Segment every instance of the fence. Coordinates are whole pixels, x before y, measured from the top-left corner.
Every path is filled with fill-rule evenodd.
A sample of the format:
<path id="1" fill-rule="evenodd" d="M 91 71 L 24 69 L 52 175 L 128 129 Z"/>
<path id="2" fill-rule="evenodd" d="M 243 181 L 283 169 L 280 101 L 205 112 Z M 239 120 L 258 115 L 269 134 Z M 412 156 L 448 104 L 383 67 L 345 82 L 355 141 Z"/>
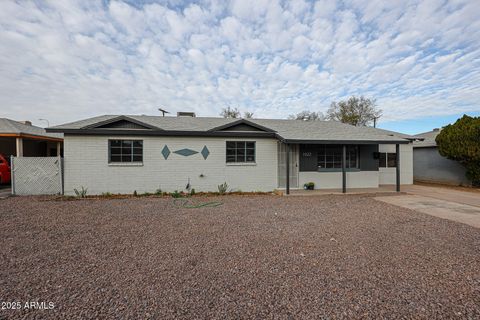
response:
<path id="1" fill-rule="evenodd" d="M 63 194 L 63 182 L 62 161 L 61 157 L 12 157 L 11 159 L 12 175 L 12 194 L 19 195 L 36 195 L 59 194 Z"/>

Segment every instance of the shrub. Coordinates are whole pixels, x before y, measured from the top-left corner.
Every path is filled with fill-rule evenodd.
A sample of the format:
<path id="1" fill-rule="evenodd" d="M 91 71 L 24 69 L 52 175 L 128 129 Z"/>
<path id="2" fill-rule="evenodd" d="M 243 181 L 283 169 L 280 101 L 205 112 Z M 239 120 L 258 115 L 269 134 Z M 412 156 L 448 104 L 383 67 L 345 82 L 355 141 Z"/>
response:
<path id="1" fill-rule="evenodd" d="M 135 197 L 139 196 L 138 195 L 136 190 L 134 190 L 133 195 Z"/>
<path id="2" fill-rule="evenodd" d="M 308 182 L 304 184 L 304 189 L 307 190 L 314 190 L 314 186 L 315 186 L 314 182 Z"/>
<path id="3" fill-rule="evenodd" d="M 101 195 L 104 197 L 111 197 L 112 195 L 112 193 L 108 192 L 103 192 Z"/>
<path id="4" fill-rule="evenodd" d="M 183 197 L 183 193 L 179 192 L 177 191 L 179 190 L 175 190 L 175 191 L 171 193 L 171 196 L 174 198 L 179 198 Z"/>
<path id="5" fill-rule="evenodd" d="M 225 194 L 227 192 L 228 188 L 228 184 L 225 182 L 222 184 L 218 185 L 218 190 L 220 194 Z"/>
<path id="6" fill-rule="evenodd" d="M 190 194 L 191 196 L 195 195 L 196 192 L 194 188 L 193 187 L 190 191 Z"/>
<path id="7" fill-rule="evenodd" d="M 155 191 L 155 195 L 162 195 L 163 194 L 161 189 L 159 188 Z"/>
<path id="8" fill-rule="evenodd" d="M 466 175 L 469 180 L 471 180 L 473 185 L 480 186 L 480 117 L 472 117 L 465 115 L 453 124 L 448 125 L 436 136 L 436 141 L 440 155 L 452 160 L 460 162 L 462 164 L 466 167 Z"/>
<path id="9" fill-rule="evenodd" d="M 74 189 L 74 193 L 75 193 L 77 197 L 82 198 L 86 198 L 87 194 L 87 190 L 89 189 L 83 187 L 82 185 L 80 190 L 76 189 Z"/>

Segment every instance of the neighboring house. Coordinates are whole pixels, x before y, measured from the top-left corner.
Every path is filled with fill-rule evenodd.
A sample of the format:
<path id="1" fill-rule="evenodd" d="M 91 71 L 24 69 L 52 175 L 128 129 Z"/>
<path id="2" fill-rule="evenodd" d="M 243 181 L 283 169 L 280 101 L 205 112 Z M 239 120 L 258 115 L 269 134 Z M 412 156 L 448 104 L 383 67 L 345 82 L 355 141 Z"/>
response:
<path id="1" fill-rule="evenodd" d="M 7 157 L 14 156 L 25 156 L 29 157 L 38 156 L 56 156 L 61 154 L 63 142 L 63 135 L 60 133 L 47 133 L 45 129 L 40 127 L 34 126 L 28 121 L 20 122 L 5 118 L 0 118 L 0 153 Z"/>
<path id="2" fill-rule="evenodd" d="M 64 155 L 65 193 L 71 194 L 74 188 L 86 187 L 91 195 L 104 192 L 121 193 L 144 192 L 184 190 L 188 184 L 197 191 L 217 191 L 217 186 L 226 182 L 232 190 L 251 191 L 271 191 L 275 189 L 293 189 L 302 188 L 304 183 L 315 182 L 315 189 L 352 188 L 375 188 L 382 184 L 413 184 L 412 145 L 413 137 L 370 127 L 357 127 L 333 121 L 317 121 L 254 119 L 236 119 L 193 117 L 129 116 L 105 115 L 49 128 L 49 132 L 64 133 L 65 149 Z"/>
<path id="3" fill-rule="evenodd" d="M 471 185 L 471 183 L 465 176 L 466 171 L 465 167 L 458 162 L 445 158 L 439 154 L 437 145 L 435 139 L 440 132 L 438 128 L 432 131 L 419 134 L 414 137 L 416 137 L 425 139 L 422 141 L 415 141 L 413 145 L 413 165 L 414 179 L 417 181 L 451 184 L 456 185 Z"/>

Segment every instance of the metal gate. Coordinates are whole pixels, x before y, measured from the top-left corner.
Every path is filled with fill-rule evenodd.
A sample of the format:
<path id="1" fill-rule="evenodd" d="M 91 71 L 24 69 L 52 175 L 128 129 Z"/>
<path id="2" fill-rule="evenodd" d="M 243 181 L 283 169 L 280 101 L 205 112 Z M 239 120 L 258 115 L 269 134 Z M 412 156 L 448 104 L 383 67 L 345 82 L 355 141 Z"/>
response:
<path id="1" fill-rule="evenodd" d="M 59 194 L 63 194 L 63 185 L 62 162 L 61 157 L 12 157 L 11 165 L 12 171 L 12 194 L 19 195 L 36 195 Z"/>

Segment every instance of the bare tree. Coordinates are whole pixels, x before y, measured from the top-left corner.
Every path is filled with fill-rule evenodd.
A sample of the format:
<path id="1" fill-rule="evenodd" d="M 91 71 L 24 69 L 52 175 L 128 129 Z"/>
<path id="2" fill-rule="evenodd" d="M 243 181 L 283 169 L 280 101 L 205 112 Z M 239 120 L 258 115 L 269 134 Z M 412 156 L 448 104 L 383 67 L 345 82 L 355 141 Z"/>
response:
<path id="1" fill-rule="evenodd" d="M 320 120 L 324 120 L 324 116 L 322 112 L 316 112 L 305 110 L 301 112 L 296 114 L 292 114 L 288 116 L 288 119 L 295 120 L 314 121 Z"/>
<path id="2" fill-rule="evenodd" d="M 244 111 L 244 118 L 249 119 L 253 118 L 254 114 L 255 113 L 251 112 L 246 111 L 245 113 Z"/>
<path id="3" fill-rule="evenodd" d="M 223 108 L 220 114 L 222 117 L 227 118 L 239 118 L 241 114 L 239 109 L 237 108 L 231 108 L 229 105 L 227 108 Z"/>
<path id="4" fill-rule="evenodd" d="M 329 120 L 338 121 L 356 126 L 366 126 L 380 118 L 382 114 L 382 110 L 376 108 L 376 100 L 363 97 L 363 96 L 358 97 L 354 96 L 345 101 L 333 102 L 327 112 L 327 119 Z"/>

